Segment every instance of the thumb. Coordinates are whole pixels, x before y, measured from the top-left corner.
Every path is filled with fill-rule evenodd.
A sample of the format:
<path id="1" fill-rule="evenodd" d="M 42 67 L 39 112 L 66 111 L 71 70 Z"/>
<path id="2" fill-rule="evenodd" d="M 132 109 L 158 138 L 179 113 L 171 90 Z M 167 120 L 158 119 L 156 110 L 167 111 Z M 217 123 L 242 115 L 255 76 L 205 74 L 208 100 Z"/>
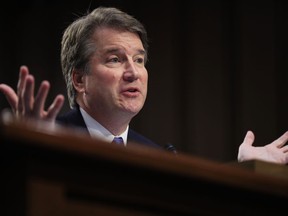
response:
<path id="1" fill-rule="evenodd" d="M 253 146 L 252 145 L 255 139 L 255 136 L 253 132 L 251 131 L 247 131 L 247 132 L 242 144 L 245 145 Z"/>

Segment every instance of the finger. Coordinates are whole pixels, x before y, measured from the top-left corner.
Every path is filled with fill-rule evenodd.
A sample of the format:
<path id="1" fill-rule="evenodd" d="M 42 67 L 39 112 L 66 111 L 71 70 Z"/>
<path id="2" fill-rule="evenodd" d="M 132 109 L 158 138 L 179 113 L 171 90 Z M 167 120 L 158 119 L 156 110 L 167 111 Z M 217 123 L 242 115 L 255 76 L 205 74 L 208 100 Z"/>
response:
<path id="1" fill-rule="evenodd" d="M 280 149 L 283 151 L 283 153 L 287 153 L 288 155 L 288 145 L 285 146 Z"/>
<path id="2" fill-rule="evenodd" d="M 242 144 L 244 145 L 248 145 L 252 146 L 253 143 L 255 139 L 254 133 L 251 131 L 247 131 L 246 135 Z"/>
<path id="3" fill-rule="evenodd" d="M 64 96 L 62 95 L 58 95 L 54 100 L 50 107 L 49 108 L 47 112 L 47 120 L 53 120 L 51 121 L 55 120 L 62 107 L 64 103 Z"/>
<path id="4" fill-rule="evenodd" d="M 32 111 L 34 102 L 34 84 L 35 86 L 34 77 L 32 75 L 28 75 L 26 78 L 26 82 L 25 87 L 23 91 L 23 97 L 22 101 L 24 109 L 22 114 L 27 115 L 27 114 L 30 115 Z"/>
<path id="5" fill-rule="evenodd" d="M 41 84 L 37 94 L 35 98 L 35 100 L 33 110 L 33 114 L 39 117 L 42 117 L 42 113 L 44 112 L 45 104 L 50 87 L 50 83 L 47 81 L 43 81 Z"/>
<path id="6" fill-rule="evenodd" d="M 288 131 L 286 131 L 283 135 L 278 138 L 278 139 L 271 143 L 272 145 L 276 145 L 276 147 L 280 148 L 285 145 L 288 140 Z"/>
<path id="7" fill-rule="evenodd" d="M 9 86 L 5 84 L 0 84 L 0 90 L 5 96 L 13 111 L 15 114 L 18 102 L 18 97 L 15 91 Z"/>
<path id="8" fill-rule="evenodd" d="M 27 67 L 25 66 L 21 66 L 20 69 L 19 73 L 19 77 L 17 87 L 18 102 L 17 107 L 17 111 L 21 113 L 23 112 L 24 105 L 23 96 L 24 92 L 23 94 L 26 84 L 26 79 L 29 74 L 29 71 Z"/>
<path id="9" fill-rule="evenodd" d="M 29 72 L 28 67 L 24 66 L 21 66 L 19 72 L 19 77 L 17 86 L 17 90 L 21 90 L 20 91 L 25 87 L 26 78 L 29 74 Z"/>

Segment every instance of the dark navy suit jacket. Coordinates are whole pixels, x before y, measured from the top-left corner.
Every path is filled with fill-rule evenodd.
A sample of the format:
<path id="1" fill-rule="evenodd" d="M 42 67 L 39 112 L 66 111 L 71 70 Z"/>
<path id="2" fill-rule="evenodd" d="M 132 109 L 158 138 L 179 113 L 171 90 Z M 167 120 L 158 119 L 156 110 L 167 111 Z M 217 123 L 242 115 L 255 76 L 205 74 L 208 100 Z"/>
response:
<path id="1" fill-rule="evenodd" d="M 84 120 L 80 111 L 79 107 L 77 105 L 77 107 L 60 116 L 57 117 L 57 122 L 62 125 L 72 127 L 78 127 L 79 129 L 83 129 L 83 131 L 88 133 L 88 130 Z M 128 146 L 130 142 L 138 143 L 139 144 L 160 149 L 165 149 L 161 145 L 157 144 L 149 139 L 129 128 L 127 140 L 127 144 Z"/>

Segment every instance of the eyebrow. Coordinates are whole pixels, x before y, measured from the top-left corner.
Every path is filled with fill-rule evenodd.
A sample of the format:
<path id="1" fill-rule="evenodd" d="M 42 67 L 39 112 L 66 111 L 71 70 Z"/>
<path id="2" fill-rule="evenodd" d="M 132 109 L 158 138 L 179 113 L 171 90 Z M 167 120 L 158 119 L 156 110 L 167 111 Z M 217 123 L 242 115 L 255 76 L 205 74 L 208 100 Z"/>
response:
<path id="1" fill-rule="evenodd" d="M 106 50 L 105 51 L 104 53 L 106 54 L 115 53 L 122 53 L 122 49 L 116 48 L 110 48 Z M 138 49 L 137 51 L 139 55 L 140 54 L 146 56 L 146 51 L 142 49 Z"/>

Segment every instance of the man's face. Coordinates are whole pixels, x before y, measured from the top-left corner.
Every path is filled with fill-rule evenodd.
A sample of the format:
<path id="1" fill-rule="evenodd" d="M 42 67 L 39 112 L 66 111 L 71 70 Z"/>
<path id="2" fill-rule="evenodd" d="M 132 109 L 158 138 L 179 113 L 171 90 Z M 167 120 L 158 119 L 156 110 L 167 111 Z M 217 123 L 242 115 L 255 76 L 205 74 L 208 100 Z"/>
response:
<path id="1" fill-rule="evenodd" d="M 88 113 L 97 119 L 97 115 L 114 116 L 122 116 L 130 119 L 138 113 L 142 108 L 146 99 L 147 93 L 148 74 L 144 64 L 146 56 L 142 43 L 138 35 L 129 32 L 106 28 L 104 28 L 97 30 L 94 35 L 94 40 L 97 45 L 97 50 L 91 61 L 91 69 L 90 74 L 83 76 L 83 83 L 84 93 L 82 97 L 85 108 Z"/>

